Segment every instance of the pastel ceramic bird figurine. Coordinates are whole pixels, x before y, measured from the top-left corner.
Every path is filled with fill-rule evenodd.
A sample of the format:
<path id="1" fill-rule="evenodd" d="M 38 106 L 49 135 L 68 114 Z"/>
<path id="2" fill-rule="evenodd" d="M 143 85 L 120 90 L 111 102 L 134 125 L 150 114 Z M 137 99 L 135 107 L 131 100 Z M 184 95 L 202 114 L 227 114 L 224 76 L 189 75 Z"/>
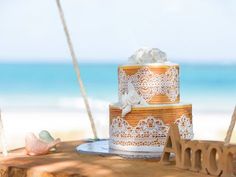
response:
<path id="1" fill-rule="evenodd" d="M 49 143 L 53 142 L 55 140 L 47 130 L 42 130 L 39 134 L 39 136 L 40 140 L 45 141 L 43 142 Z M 56 148 L 52 148 L 52 149 L 49 150 L 51 151 L 56 151 Z"/>
<path id="2" fill-rule="evenodd" d="M 47 130 L 42 130 L 39 134 L 39 138 L 43 141 L 49 143 L 53 142 L 55 140 Z"/>
<path id="3" fill-rule="evenodd" d="M 38 139 L 33 133 L 30 133 L 26 135 L 25 142 L 25 148 L 28 155 L 34 156 L 39 155 L 43 155 L 49 153 L 51 148 L 54 148 L 57 144 L 61 142 L 60 139 L 57 139 L 49 143 L 44 142 Z"/>

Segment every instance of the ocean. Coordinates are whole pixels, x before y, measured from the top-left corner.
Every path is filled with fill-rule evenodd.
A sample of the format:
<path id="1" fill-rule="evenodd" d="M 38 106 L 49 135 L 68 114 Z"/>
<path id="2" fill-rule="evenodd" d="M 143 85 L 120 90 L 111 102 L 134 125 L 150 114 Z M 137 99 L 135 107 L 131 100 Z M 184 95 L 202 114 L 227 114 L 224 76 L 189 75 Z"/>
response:
<path id="1" fill-rule="evenodd" d="M 81 96 L 75 73 L 71 63 L 0 63 L 0 103 L 1 107 L 6 108 L 38 107 L 39 108 L 58 108 L 58 105 L 63 105 L 68 104 L 67 107 L 72 106 L 76 108 L 73 101 L 69 102 Z M 193 103 L 193 108 L 199 109 L 203 111 L 231 111 L 236 103 L 236 64 L 199 64 L 182 63 L 180 66 L 180 76 L 181 100 L 182 102 Z M 98 100 L 106 102 L 117 102 L 118 98 L 118 81 L 117 70 L 118 64 L 104 63 L 80 63 L 81 75 L 86 88 L 88 97 L 92 100 Z"/>

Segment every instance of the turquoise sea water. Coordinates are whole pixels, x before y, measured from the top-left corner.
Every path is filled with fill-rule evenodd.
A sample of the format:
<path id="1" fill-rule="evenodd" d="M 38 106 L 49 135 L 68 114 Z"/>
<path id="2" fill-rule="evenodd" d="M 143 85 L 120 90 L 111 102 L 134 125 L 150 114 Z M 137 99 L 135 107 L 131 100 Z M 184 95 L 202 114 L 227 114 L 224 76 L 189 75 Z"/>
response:
<path id="1" fill-rule="evenodd" d="M 72 64 L 68 63 L 0 63 L 0 105 L 16 106 L 29 105 L 35 102 L 46 105 L 50 103 L 52 106 L 58 97 L 70 98 L 79 97 L 80 93 L 75 74 Z M 225 109 L 229 106 L 236 104 L 236 64 L 221 65 L 213 64 L 183 64 L 180 65 L 181 92 L 181 100 L 197 104 L 201 107 L 206 109 L 219 108 Z M 116 102 L 117 100 L 118 88 L 117 90 L 118 84 L 117 70 L 118 64 L 94 63 L 84 64 L 80 64 L 82 76 L 89 98 L 103 100 L 110 102 Z"/>

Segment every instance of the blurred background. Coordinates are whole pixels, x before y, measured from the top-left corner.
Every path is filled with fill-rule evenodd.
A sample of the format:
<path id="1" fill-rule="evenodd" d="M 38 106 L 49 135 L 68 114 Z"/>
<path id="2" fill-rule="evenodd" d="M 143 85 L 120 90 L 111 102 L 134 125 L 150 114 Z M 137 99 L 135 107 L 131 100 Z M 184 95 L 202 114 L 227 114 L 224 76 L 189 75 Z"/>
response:
<path id="1" fill-rule="evenodd" d="M 61 0 L 75 49 L 78 56 L 82 76 L 92 108 L 97 127 L 99 138 L 108 138 L 108 105 L 112 102 L 118 102 L 118 82 L 117 69 L 118 65 L 126 63 L 129 56 L 140 47 L 157 47 L 167 53 L 169 60 L 180 64 L 181 70 L 181 101 L 193 104 L 193 118 L 195 138 L 200 139 L 206 139 L 223 140 L 231 118 L 236 101 L 236 2 L 232 0 L 225 1 L 217 0 L 131 0 Z M 1 0 L 0 5 L 0 105 L 8 147 L 13 148 L 24 145 L 24 135 L 28 132 L 38 133 L 42 129 L 49 130 L 55 136 L 60 137 L 64 140 L 75 140 L 92 137 L 92 133 L 72 64 L 70 55 L 56 5 L 55 0 Z M 236 140 L 235 132 L 232 141 Z"/>

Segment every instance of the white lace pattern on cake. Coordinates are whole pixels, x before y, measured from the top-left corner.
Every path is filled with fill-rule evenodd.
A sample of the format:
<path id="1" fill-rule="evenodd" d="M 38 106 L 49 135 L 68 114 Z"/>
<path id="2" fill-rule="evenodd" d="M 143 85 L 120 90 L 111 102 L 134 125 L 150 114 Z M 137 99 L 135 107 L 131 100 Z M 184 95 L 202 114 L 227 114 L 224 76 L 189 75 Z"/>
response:
<path id="1" fill-rule="evenodd" d="M 173 103 L 177 98 L 179 94 L 179 77 L 178 70 L 177 68 L 173 66 L 168 69 L 164 74 L 156 74 L 151 71 L 150 71 L 148 67 L 143 67 L 136 72 L 135 74 L 130 76 L 126 74 L 124 70 L 122 69 L 119 70 L 119 98 L 121 98 L 123 94 L 127 93 L 128 91 L 128 83 L 131 82 L 135 88 L 138 94 L 147 102 L 151 100 L 153 96 L 158 95 L 166 95 L 169 99 Z"/>
<path id="2" fill-rule="evenodd" d="M 152 116 L 150 116 L 144 119 L 143 119 L 138 122 L 137 126 L 134 127 L 130 126 L 128 122 L 122 118 L 118 117 L 114 119 L 113 120 L 110 127 L 110 140 L 111 144 L 115 145 L 124 146 L 162 146 L 166 143 L 165 142 L 169 129 L 169 125 L 165 124 L 161 119 L 156 118 Z M 182 139 L 192 139 L 193 137 L 193 131 L 192 127 L 191 120 L 184 115 L 183 115 L 175 121 L 179 128 L 180 135 Z"/>
<path id="3" fill-rule="evenodd" d="M 188 118 L 184 115 L 183 114 L 180 118 L 175 121 L 175 124 L 179 125 L 178 126 L 179 131 L 182 139 L 193 139 L 193 129 L 192 124 L 189 118 Z"/>

